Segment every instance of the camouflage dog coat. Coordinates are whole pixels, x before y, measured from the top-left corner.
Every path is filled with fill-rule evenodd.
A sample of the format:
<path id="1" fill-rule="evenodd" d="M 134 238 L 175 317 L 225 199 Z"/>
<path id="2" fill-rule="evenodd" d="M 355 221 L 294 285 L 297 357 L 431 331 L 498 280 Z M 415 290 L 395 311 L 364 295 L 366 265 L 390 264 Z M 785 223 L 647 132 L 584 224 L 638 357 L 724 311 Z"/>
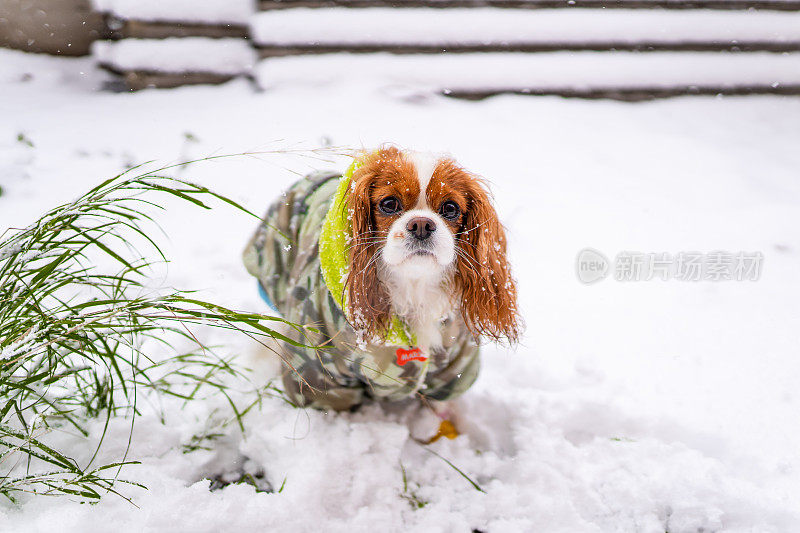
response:
<path id="1" fill-rule="evenodd" d="M 347 241 L 351 232 L 347 216 L 346 197 L 352 168 L 345 175 L 330 173 L 315 173 L 298 181 L 271 205 L 243 254 L 245 267 L 258 281 L 261 294 L 283 318 L 294 323 L 313 326 L 319 331 L 302 333 L 292 330 L 286 335 L 291 339 L 318 348 L 305 348 L 283 343 L 282 357 L 284 390 L 296 405 L 327 409 L 344 410 L 358 405 L 367 397 L 393 401 L 419 395 L 436 400 L 452 399 L 466 391 L 476 379 L 479 368 L 479 348 L 457 311 L 440 322 L 443 346 L 430 354 L 423 354 L 414 344 L 414 338 L 401 319 L 395 316 L 384 342 L 367 341 L 354 329 L 345 313 L 344 290 L 348 264 Z"/>

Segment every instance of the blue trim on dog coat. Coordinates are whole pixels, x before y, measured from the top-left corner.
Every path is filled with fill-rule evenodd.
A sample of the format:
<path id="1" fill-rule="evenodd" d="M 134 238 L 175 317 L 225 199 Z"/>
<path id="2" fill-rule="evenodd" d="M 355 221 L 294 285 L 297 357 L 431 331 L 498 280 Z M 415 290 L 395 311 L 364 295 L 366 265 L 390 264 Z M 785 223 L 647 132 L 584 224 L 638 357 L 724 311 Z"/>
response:
<path id="1" fill-rule="evenodd" d="M 270 299 L 266 291 L 259 280 L 257 284 L 260 297 L 266 302 L 268 306 L 280 316 L 280 313 L 274 303 Z"/>

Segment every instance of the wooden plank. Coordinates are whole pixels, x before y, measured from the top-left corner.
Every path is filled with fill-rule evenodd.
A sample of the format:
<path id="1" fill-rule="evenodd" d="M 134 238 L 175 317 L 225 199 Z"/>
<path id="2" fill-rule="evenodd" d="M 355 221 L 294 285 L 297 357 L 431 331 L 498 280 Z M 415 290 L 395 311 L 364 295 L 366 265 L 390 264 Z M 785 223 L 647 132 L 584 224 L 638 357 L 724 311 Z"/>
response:
<path id="1" fill-rule="evenodd" d="M 158 39 L 173 37 L 199 37 L 222 38 L 246 38 L 249 33 L 248 27 L 244 25 L 228 24 L 211 24 L 184 22 L 172 22 L 129 20 L 122 20 L 111 16 L 107 16 L 107 25 L 110 30 L 110 38 L 114 39 L 133 38 Z"/>
<path id="2" fill-rule="evenodd" d="M 595 89 L 551 89 L 521 88 L 497 89 L 484 91 L 478 90 L 445 90 L 440 93 L 449 97 L 474 101 L 504 94 L 539 96 L 559 96 L 567 98 L 592 99 L 610 99 L 631 102 L 635 102 L 683 96 L 738 96 L 769 95 L 800 96 L 800 85 L 773 86 L 769 85 L 749 85 L 745 86 L 688 86 L 636 88 L 627 88 L 623 87 Z"/>
<path id="3" fill-rule="evenodd" d="M 303 7 L 312 8 L 341 7 L 363 8 L 376 7 L 408 8 L 431 7 L 429 8 L 479 7 L 519 8 L 532 9 L 577 8 L 631 9 L 673 9 L 677 10 L 688 9 L 740 10 L 752 9 L 786 11 L 800 11 L 800 0 L 259 0 L 259 9 L 263 11 Z"/>
<path id="4" fill-rule="evenodd" d="M 202 72 L 172 73 L 149 72 L 143 71 L 133 71 L 125 73 L 124 78 L 126 84 L 129 89 L 134 91 L 149 88 L 172 88 L 189 85 L 218 85 L 231 80 L 236 76 Z"/>
<path id="5" fill-rule="evenodd" d="M 791 42 L 721 42 L 645 43 L 612 42 L 600 43 L 576 43 L 484 45 L 435 45 L 431 46 L 344 44 L 338 46 L 320 45 L 263 46 L 256 46 L 260 58 L 341 53 L 350 53 L 361 54 L 383 52 L 399 55 L 408 54 L 424 54 L 494 52 L 524 52 L 529 53 L 563 51 L 689 51 L 712 52 L 720 51 L 733 52 L 768 52 L 779 53 L 800 51 L 800 40 Z"/>
<path id="6" fill-rule="evenodd" d="M 237 77 L 236 75 L 221 74 L 206 72 L 194 72 L 172 73 L 141 70 L 123 71 L 107 64 L 99 64 L 101 68 L 119 77 L 126 90 L 135 91 L 150 88 L 173 88 L 188 85 L 217 85 L 231 80 Z"/>

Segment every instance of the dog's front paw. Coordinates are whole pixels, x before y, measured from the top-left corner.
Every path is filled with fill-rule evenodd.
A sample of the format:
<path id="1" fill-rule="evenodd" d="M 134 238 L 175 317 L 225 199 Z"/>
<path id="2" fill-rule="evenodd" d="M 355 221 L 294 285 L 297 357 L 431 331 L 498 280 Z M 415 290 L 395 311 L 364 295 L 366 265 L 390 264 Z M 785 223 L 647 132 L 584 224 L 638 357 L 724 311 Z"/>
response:
<path id="1" fill-rule="evenodd" d="M 455 427 L 455 425 L 449 420 L 443 420 L 440 424 L 439 428 L 436 434 L 425 443 L 428 444 L 435 442 L 441 438 L 445 437 L 451 440 L 459 436 L 459 433 Z"/>
<path id="2" fill-rule="evenodd" d="M 457 418 L 455 415 L 455 410 L 449 402 L 426 402 L 421 405 L 410 422 L 409 426 L 411 437 L 419 442 L 427 444 L 434 442 L 443 437 L 450 439 L 456 438 L 459 434 L 457 428 Z"/>

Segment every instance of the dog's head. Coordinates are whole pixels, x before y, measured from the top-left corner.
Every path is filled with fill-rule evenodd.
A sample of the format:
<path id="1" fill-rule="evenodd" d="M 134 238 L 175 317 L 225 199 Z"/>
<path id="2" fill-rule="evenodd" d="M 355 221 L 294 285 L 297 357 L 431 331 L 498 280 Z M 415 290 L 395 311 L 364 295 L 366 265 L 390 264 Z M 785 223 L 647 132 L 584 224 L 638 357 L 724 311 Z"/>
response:
<path id="1" fill-rule="evenodd" d="M 349 315 L 356 320 L 359 328 L 377 336 L 386 331 L 392 312 L 392 295 L 386 278 L 438 285 L 447 292 L 454 307 L 459 309 L 466 325 L 476 337 L 483 336 L 495 340 L 503 338 L 516 342 L 519 334 L 515 284 L 506 259 L 506 238 L 483 181 L 465 170 L 450 158 L 400 150 L 394 147 L 385 147 L 362 157 L 352 177 L 348 200 L 352 230 L 349 254 L 350 268 L 347 282 Z"/>

